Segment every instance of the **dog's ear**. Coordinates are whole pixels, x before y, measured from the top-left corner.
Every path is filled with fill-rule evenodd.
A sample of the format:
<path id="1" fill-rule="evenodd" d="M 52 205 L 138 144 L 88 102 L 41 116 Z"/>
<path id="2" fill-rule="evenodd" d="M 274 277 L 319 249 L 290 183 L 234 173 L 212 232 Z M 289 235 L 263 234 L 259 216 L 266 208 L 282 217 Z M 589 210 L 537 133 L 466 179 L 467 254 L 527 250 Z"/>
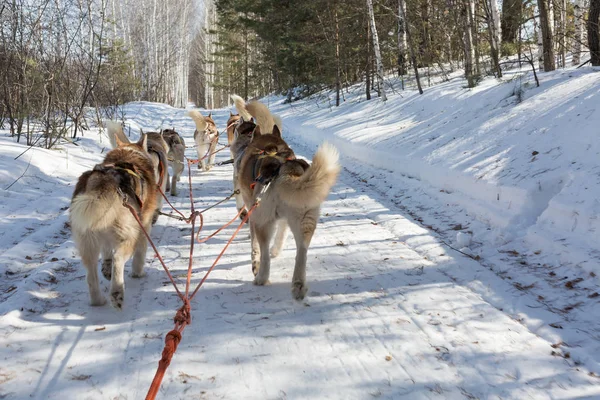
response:
<path id="1" fill-rule="evenodd" d="M 212 118 L 212 111 L 208 114 L 208 118 Z"/>
<path id="2" fill-rule="evenodd" d="M 230 110 L 230 117 L 233 117 L 234 115 Z"/>
<path id="3" fill-rule="evenodd" d="M 127 142 L 122 140 L 120 135 L 117 133 L 115 133 L 114 136 L 115 141 L 117 149 L 118 147 L 122 147 L 130 143 Z"/>
<path id="4" fill-rule="evenodd" d="M 147 142 L 147 135 L 143 133 L 142 133 L 138 142 L 137 143 L 138 145 L 142 147 L 142 149 L 146 152 L 148 151 Z"/>
<path id="5" fill-rule="evenodd" d="M 276 137 L 281 138 L 281 133 L 278 126 L 276 125 L 273 126 L 272 134 Z"/>

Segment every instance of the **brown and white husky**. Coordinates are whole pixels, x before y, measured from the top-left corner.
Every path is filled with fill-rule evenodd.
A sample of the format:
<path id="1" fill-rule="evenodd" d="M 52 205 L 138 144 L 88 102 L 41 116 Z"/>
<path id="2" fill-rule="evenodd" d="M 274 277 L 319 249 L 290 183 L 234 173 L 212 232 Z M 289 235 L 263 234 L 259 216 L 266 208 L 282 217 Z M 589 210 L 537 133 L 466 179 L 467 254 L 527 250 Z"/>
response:
<path id="1" fill-rule="evenodd" d="M 81 175 L 76 185 L 70 207 L 70 219 L 72 234 L 87 272 L 87 281 L 92 306 L 104 305 L 106 301 L 101 292 L 98 279 L 98 257 L 102 256 L 102 272 L 105 278 L 110 280 L 110 298 L 113 306 L 118 309 L 122 309 L 124 298 L 124 264 L 133 256 L 131 277 L 138 278 L 143 276 L 147 241 L 137 221 L 123 203 L 127 202 L 135 210 L 147 232 L 150 232 L 153 219 L 157 210 L 157 196 L 158 192 L 155 167 L 148 151 L 148 136 L 142 133 L 141 139 L 136 143 L 125 142 L 115 137 L 116 148 L 109 152 L 102 163 Z"/>
<path id="2" fill-rule="evenodd" d="M 188 115 L 194 120 L 196 127 L 194 134 L 194 140 L 197 147 L 198 159 L 201 160 L 198 164 L 198 168 L 204 171 L 209 171 L 214 164 L 215 156 L 216 156 L 215 151 L 217 144 L 219 134 L 211 113 L 205 118 L 199 111 L 193 110 L 188 112 Z"/>
<path id="3" fill-rule="evenodd" d="M 337 179 L 340 169 L 338 152 L 332 145 L 325 143 L 319 147 L 310 166 L 306 161 L 295 158 L 294 152 L 281 137 L 281 121 L 271 114 L 265 105 L 254 100 L 242 108 L 256 120 L 256 125 L 249 134 L 249 124 L 245 121 L 236 127 L 238 132 L 231 149 L 235 159 L 234 164 L 237 170 L 237 184 L 240 189 L 245 205 L 248 210 L 260 199 L 259 203 L 250 216 L 252 270 L 255 276 L 254 283 L 259 286 L 268 283 L 270 272 L 270 261 L 269 244 L 278 224 L 278 236 L 287 223 L 290 228 L 296 241 L 296 254 L 294 271 L 292 279 L 292 296 L 298 300 L 303 299 L 307 291 L 306 278 L 307 252 L 318 221 L 321 206 Z M 278 253 L 285 237 L 283 233 L 283 239 L 277 237 L 271 253 Z"/>
<path id="4" fill-rule="evenodd" d="M 185 143 L 184 138 L 179 135 L 174 129 L 165 129 L 161 131 L 163 138 L 169 147 L 168 158 L 168 163 L 171 168 L 173 175 L 171 178 L 170 187 L 166 186 L 166 190 L 170 192 L 172 196 L 178 196 L 177 183 L 179 181 L 185 165 L 184 159 L 185 155 Z"/>

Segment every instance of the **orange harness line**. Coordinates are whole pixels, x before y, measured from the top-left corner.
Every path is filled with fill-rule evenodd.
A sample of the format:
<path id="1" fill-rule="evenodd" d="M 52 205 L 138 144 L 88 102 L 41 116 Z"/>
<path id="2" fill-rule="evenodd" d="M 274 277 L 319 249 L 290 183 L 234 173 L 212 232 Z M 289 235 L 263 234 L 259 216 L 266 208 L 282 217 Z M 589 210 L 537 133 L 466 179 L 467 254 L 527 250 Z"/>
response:
<path id="1" fill-rule="evenodd" d="M 203 226 L 203 219 L 202 212 L 195 211 L 191 180 L 191 168 L 192 162 L 188 159 L 188 171 L 189 195 L 191 206 L 191 214 L 189 218 L 185 218 L 182 213 L 177 210 L 169 203 L 192 227 L 191 243 L 185 290 L 184 294 L 179 290 L 178 286 L 146 229 L 144 227 L 135 209 L 128 203 L 126 194 L 122 194 L 124 206 L 131 212 L 154 251 L 164 270 L 172 284 L 178 296 L 182 301 L 183 305 L 178 309 L 174 318 L 174 328 L 166 334 L 164 346 L 157 370 L 145 398 L 147 400 L 154 400 L 160 388 L 163 378 L 175 352 L 182 339 L 182 333 L 187 325 L 191 325 L 191 302 L 218 262 L 257 206 L 258 202 L 253 205 L 204 276 L 190 295 L 192 265 L 195 239 L 194 237 L 196 218 L 200 217 L 200 224 L 197 237 Z M 233 219 L 216 232 L 200 242 L 204 242 L 232 223 Z M 233 220 L 238 218 L 242 211 L 240 211 Z"/>

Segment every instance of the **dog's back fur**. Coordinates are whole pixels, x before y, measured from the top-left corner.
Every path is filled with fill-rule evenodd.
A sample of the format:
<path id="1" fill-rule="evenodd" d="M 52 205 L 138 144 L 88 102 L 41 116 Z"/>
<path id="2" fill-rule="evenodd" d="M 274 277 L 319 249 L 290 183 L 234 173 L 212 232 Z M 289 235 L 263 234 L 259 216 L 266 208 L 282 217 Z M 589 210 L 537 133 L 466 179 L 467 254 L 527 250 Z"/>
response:
<path id="1" fill-rule="evenodd" d="M 78 180 L 73 195 L 70 207 L 70 218 L 72 234 L 87 272 L 87 279 L 91 302 L 95 306 L 104 304 L 105 300 L 100 290 L 98 279 L 97 263 L 100 253 L 103 258 L 102 271 L 105 277 L 111 280 L 110 296 L 113 306 L 121 310 L 124 298 L 124 282 L 123 275 L 124 263 L 133 255 L 132 277 L 142 277 L 147 243 L 139 225 L 129 210 L 123 204 L 124 200 L 134 208 L 146 230 L 150 232 L 152 220 L 157 208 L 157 184 L 152 160 L 147 151 L 147 136 L 143 135 L 138 143 L 125 143 L 116 138 L 117 148 L 109 152 L 102 163 L 95 166 L 93 170 L 85 172 Z"/>
<path id="2" fill-rule="evenodd" d="M 180 177 L 184 169 L 185 145 L 184 138 L 179 135 L 174 129 L 162 129 L 162 135 L 169 148 L 168 157 L 173 174 L 169 188 L 167 185 L 166 191 L 170 191 L 171 195 L 176 196 L 178 194 L 176 182 L 180 180 Z"/>
<path id="3" fill-rule="evenodd" d="M 149 132 L 145 134 L 147 138 L 147 151 L 152 161 L 154 168 L 156 181 L 162 193 L 165 193 L 168 177 L 168 157 L 169 147 L 161 134 L 156 132 Z M 113 149 L 123 145 L 131 143 L 128 137 L 126 136 L 120 123 L 112 121 L 106 121 L 107 131 Z M 162 194 L 158 191 L 157 196 L 157 210 L 153 219 L 153 225 L 158 220 L 158 211 L 162 210 L 163 198 Z"/>
<path id="4" fill-rule="evenodd" d="M 292 282 L 292 294 L 295 299 L 303 299 L 307 291 L 306 280 L 306 263 L 307 251 L 319 217 L 320 207 L 334 184 L 340 171 L 338 152 L 334 147 L 326 143 L 319 148 L 310 166 L 305 160 L 296 159 L 293 151 L 282 138 L 280 131 L 281 121 L 271 115 L 267 107 L 258 102 L 249 102 L 245 108 L 258 123 L 252 134 L 239 136 L 231 150 L 235 152 L 238 167 L 237 182 L 242 194 L 243 200 L 248 210 L 260 199 L 260 203 L 254 210 L 250 218 L 252 245 L 252 269 L 255 276 L 254 284 L 263 285 L 268 282 L 270 271 L 269 243 L 277 225 L 281 228 L 280 220 L 287 221 L 296 239 L 297 249 L 295 266 Z"/>
<path id="5" fill-rule="evenodd" d="M 196 129 L 194 133 L 194 140 L 196 144 L 199 162 L 198 164 L 198 168 L 204 171 L 210 170 L 214 164 L 215 154 L 219 133 L 215 123 L 212 117 L 212 112 L 206 118 L 198 110 L 192 110 L 187 113 L 193 120 L 196 126 Z"/>

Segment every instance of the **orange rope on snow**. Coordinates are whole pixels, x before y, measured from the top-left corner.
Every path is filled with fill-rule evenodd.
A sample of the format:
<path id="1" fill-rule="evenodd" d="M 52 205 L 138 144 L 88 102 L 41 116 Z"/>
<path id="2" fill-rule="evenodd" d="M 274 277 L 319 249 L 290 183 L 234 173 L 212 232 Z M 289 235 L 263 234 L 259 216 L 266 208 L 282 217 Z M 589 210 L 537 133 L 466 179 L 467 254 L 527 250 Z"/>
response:
<path id="1" fill-rule="evenodd" d="M 127 197 L 123 196 L 123 205 L 128 208 L 136 220 L 153 249 L 162 266 L 183 304 L 178 310 L 174 318 L 174 328 L 167 333 L 161 358 L 158 363 L 158 367 L 146 396 L 146 400 L 154 400 L 159 391 L 163 378 L 175 352 L 182 339 L 182 333 L 187 325 L 191 325 L 191 302 L 231 243 L 249 218 L 253 210 L 258 206 L 258 202 L 251 208 L 204 276 L 194 290 L 190 293 L 194 246 L 196 239 L 200 244 L 211 238 L 230 225 L 239 217 L 242 211 L 238 212 L 235 218 L 205 239 L 199 240 L 199 235 L 203 227 L 203 212 L 213 207 L 213 206 L 199 212 L 195 210 L 194 205 L 191 177 L 191 166 L 195 162 L 188 159 L 188 176 L 191 211 L 190 217 L 187 218 L 169 202 L 163 192 L 159 189 L 168 204 L 181 216 L 181 220 L 191 224 L 192 232 L 190 244 L 190 250 L 185 290 L 185 294 L 180 291 L 173 277 L 146 229 L 144 227 L 136 211 L 127 201 Z M 195 238 L 195 233 L 196 218 L 200 218 L 200 224 Z M 232 197 L 232 194 L 226 200 Z"/>

